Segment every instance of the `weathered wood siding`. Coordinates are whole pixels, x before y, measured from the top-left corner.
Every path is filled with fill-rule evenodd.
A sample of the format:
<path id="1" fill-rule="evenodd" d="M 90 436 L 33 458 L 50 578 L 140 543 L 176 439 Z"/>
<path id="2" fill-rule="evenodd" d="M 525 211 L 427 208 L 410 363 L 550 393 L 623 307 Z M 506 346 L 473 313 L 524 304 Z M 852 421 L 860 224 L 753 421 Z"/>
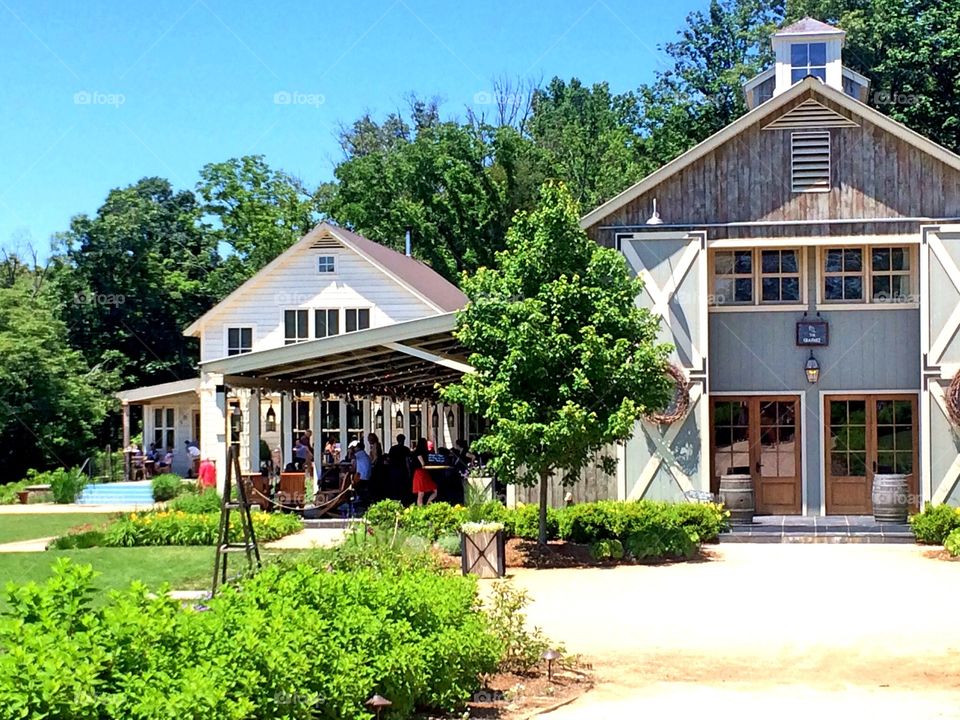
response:
<path id="1" fill-rule="evenodd" d="M 552 480 L 548 488 L 548 503 L 550 507 L 564 507 L 564 498 L 568 492 L 572 494 L 574 503 L 593 502 L 599 500 L 617 499 L 618 495 L 616 474 L 606 474 L 598 463 L 604 455 L 615 459 L 617 455 L 616 447 L 611 447 L 596 454 L 588 466 L 581 471 L 579 478 L 574 485 L 565 486 L 556 478 Z M 528 487 L 516 486 L 516 502 L 524 504 L 539 504 L 539 490 L 538 486 Z"/>
<path id="2" fill-rule="evenodd" d="M 650 216 L 654 197 L 663 223 L 696 226 L 709 223 L 805 221 L 852 219 L 867 221 L 857 226 L 857 234 L 917 234 L 917 223 L 869 223 L 871 219 L 906 217 L 943 218 L 960 217 L 960 173 L 890 133 L 818 95 L 806 92 L 776 114 L 762 117 L 748 129 L 595 224 L 589 231 L 592 237 L 608 246 L 614 246 L 616 230 L 600 230 L 604 226 L 642 226 Z M 831 128 L 831 189 L 827 192 L 794 193 L 791 184 L 791 130 L 766 130 L 762 127 L 811 97 L 859 124 L 857 128 Z M 709 228 L 709 239 L 851 234 L 851 225 L 811 225 L 800 226 L 720 228 Z"/>

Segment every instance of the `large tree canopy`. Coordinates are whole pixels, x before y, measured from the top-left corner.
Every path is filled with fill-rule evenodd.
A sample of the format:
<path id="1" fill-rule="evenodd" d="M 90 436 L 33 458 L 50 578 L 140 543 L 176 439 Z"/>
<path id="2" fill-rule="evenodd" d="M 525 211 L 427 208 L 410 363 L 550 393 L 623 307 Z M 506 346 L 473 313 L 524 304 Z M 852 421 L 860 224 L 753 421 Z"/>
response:
<path id="1" fill-rule="evenodd" d="M 594 452 L 632 435 L 636 421 L 646 413 L 668 404 L 670 383 L 663 373 L 669 347 L 657 342 L 658 320 L 634 303 L 643 283 L 631 276 L 622 254 L 597 245 L 578 227 L 579 206 L 561 184 L 547 184 L 537 209 L 517 214 L 495 268 L 483 268 L 464 278 L 463 287 L 470 301 L 458 317 L 456 336 L 470 351 L 469 361 L 477 370 L 443 391 L 445 401 L 460 403 L 490 421 L 489 431 L 476 443 L 476 450 L 492 454 L 491 465 L 500 477 L 524 484 L 541 483 L 541 541 L 545 543 L 545 508 L 547 481 L 556 473 L 568 479 L 576 477 Z"/>

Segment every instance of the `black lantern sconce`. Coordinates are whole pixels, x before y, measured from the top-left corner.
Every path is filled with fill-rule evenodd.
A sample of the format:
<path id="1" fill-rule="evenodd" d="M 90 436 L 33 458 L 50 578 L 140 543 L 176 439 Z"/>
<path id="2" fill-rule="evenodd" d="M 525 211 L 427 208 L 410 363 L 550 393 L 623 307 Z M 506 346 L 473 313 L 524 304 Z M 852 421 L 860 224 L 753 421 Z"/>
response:
<path id="1" fill-rule="evenodd" d="M 272 399 L 265 416 L 265 432 L 275 432 L 277 428 L 276 419 L 276 413 L 272 405 Z"/>
<path id="2" fill-rule="evenodd" d="M 446 416 L 448 427 L 451 429 L 453 429 L 455 422 L 455 417 L 452 409 L 448 409 L 447 416 Z"/>
<path id="3" fill-rule="evenodd" d="M 431 418 L 432 420 L 432 425 L 434 429 L 437 429 L 439 425 L 439 415 L 436 406 L 434 406 Z"/>
<path id="4" fill-rule="evenodd" d="M 804 371 L 808 382 L 811 384 L 815 384 L 818 382 L 820 373 L 820 367 L 819 363 L 813 354 L 812 349 L 809 357 L 806 362 Z"/>
<path id="5" fill-rule="evenodd" d="M 240 407 L 239 402 L 231 403 L 231 425 L 233 433 L 237 434 L 241 433 L 243 428 L 242 417 L 242 413 Z"/>
<path id="6" fill-rule="evenodd" d="M 376 413 L 376 426 L 379 430 L 383 430 L 384 415 L 382 407 L 379 407 Z"/>
<path id="7" fill-rule="evenodd" d="M 396 423 L 396 427 L 398 430 L 403 428 L 404 420 L 404 416 L 402 411 L 398 410 L 395 417 Z"/>

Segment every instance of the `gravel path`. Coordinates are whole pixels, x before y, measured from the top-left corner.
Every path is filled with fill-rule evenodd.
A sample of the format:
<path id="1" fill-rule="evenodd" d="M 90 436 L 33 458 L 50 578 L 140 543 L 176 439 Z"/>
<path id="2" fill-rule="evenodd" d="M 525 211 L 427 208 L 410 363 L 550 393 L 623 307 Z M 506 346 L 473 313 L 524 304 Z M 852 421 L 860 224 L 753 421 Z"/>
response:
<path id="1" fill-rule="evenodd" d="M 744 545 L 712 547 L 712 561 L 669 565 L 577 570 L 515 571 L 515 582 L 529 591 L 534 600 L 529 611 L 531 620 L 553 637 L 594 663 L 599 681 L 597 689 L 570 706 L 549 715 L 552 720 L 571 720 L 631 717 L 690 717 L 708 707 L 710 717 L 785 717 L 960 718 L 960 624 L 956 616 L 960 589 L 960 563 L 931 559 L 929 547 L 891 545 Z"/>

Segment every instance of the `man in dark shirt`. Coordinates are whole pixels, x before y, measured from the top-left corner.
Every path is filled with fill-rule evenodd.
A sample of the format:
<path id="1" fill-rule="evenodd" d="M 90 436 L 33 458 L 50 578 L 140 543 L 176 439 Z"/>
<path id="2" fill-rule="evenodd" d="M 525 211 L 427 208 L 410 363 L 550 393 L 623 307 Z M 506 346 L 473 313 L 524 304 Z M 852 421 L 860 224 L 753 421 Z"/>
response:
<path id="1" fill-rule="evenodd" d="M 386 494 L 388 498 L 404 502 L 408 500 L 412 492 L 412 483 L 409 463 L 411 452 L 405 442 L 406 438 L 403 434 L 398 434 L 396 444 L 388 451 L 389 483 Z"/>

